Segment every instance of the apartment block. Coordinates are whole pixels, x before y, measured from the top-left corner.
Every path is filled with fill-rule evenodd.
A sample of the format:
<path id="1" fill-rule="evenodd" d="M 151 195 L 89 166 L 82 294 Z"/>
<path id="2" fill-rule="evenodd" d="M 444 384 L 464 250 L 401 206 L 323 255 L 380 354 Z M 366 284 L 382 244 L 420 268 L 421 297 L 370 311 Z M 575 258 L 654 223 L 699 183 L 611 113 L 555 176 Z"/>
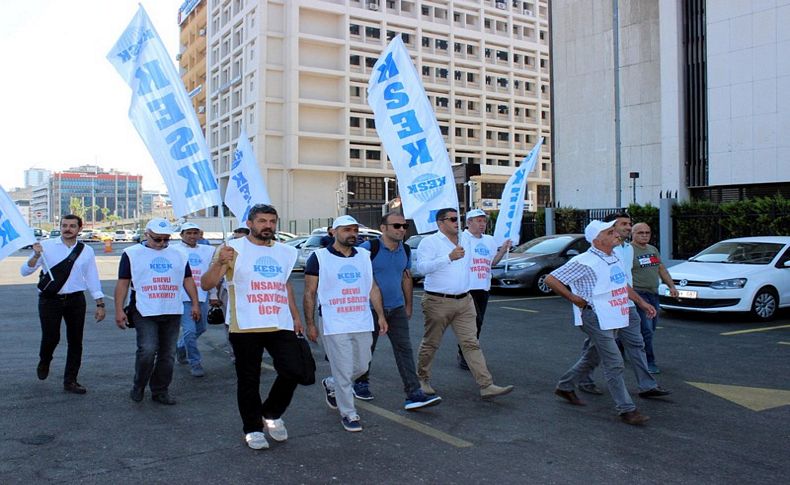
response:
<path id="1" fill-rule="evenodd" d="M 505 182 L 538 139 L 546 136 L 542 157 L 529 178 L 528 208 L 545 205 L 550 196 L 551 164 L 548 32 L 547 0 L 475 1 L 381 0 L 205 0 L 198 8 L 206 7 L 206 136 L 223 193 L 228 182 L 228 175 L 239 133 L 243 127 L 250 137 L 271 196 L 284 220 L 333 217 L 345 212 L 377 206 L 397 196 L 395 183 L 386 183 L 395 176 L 376 133 L 374 119 L 365 97 L 372 66 L 393 36 L 401 35 L 412 57 L 433 106 L 452 161 L 473 175 L 473 204 L 494 210 Z M 469 193 L 459 184 L 459 194 Z"/>

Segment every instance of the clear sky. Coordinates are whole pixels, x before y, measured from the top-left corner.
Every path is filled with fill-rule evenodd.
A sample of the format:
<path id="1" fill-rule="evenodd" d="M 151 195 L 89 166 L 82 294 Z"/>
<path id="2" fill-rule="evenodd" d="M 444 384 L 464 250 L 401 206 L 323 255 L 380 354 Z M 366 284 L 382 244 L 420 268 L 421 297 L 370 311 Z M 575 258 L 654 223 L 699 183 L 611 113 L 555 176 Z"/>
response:
<path id="1" fill-rule="evenodd" d="M 143 186 L 147 189 L 166 189 L 154 163 L 127 115 L 132 91 L 106 59 L 106 55 L 136 13 L 139 2 L 145 8 L 172 59 L 178 51 L 179 35 L 177 20 L 178 8 L 184 0 L 8 0 L 0 0 L 0 56 L 3 64 L 0 85 L 0 183 L 6 190 L 23 185 L 23 171 L 31 167 L 61 170 L 83 164 L 92 164 L 143 175 Z"/>

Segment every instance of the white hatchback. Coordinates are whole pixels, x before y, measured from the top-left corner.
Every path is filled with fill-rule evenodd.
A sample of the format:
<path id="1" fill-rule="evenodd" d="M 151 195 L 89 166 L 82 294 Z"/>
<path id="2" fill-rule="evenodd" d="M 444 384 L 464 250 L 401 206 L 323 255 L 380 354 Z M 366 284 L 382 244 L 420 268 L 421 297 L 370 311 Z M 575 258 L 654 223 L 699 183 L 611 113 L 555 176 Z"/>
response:
<path id="1" fill-rule="evenodd" d="M 680 294 L 678 298 L 670 298 L 668 288 L 664 283 L 659 286 L 659 299 L 662 308 L 670 310 L 683 310 L 705 312 L 751 312 L 757 319 L 768 320 L 774 316 L 778 308 L 790 306 L 790 237 L 771 236 L 767 237 L 749 237 L 724 240 L 709 247 L 687 261 L 667 268 Z"/>

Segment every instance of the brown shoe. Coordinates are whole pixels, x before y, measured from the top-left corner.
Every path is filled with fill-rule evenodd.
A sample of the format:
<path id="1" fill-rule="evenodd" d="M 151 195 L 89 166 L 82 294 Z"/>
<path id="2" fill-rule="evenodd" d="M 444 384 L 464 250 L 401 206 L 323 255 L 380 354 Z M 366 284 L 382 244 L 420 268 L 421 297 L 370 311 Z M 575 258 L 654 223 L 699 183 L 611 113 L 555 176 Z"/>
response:
<path id="1" fill-rule="evenodd" d="M 492 384 L 480 390 L 481 398 L 485 400 L 489 400 L 501 396 L 508 394 L 514 389 L 514 385 L 500 386 Z"/>
<path id="2" fill-rule="evenodd" d="M 573 390 L 569 391 L 562 390 L 558 388 L 554 390 L 554 394 L 566 400 L 571 404 L 579 406 L 583 406 L 586 404 L 582 401 L 581 401 Z"/>
<path id="3" fill-rule="evenodd" d="M 73 382 L 64 383 L 64 391 L 76 394 L 86 394 L 87 389 L 75 381 Z"/>
<path id="4" fill-rule="evenodd" d="M 627 412 L 620 414 L 621 420 L 627 424 L 632 425 L 640 425 L 646 423 L 650 418 L 647 416 L 643 415 L 636 410 Z"/>

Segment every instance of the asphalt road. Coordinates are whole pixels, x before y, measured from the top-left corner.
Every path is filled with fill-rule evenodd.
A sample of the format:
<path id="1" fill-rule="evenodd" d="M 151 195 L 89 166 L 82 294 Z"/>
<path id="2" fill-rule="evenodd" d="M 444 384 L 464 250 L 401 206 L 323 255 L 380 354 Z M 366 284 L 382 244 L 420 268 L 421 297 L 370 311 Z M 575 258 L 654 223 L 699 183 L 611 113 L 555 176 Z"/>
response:
<path id="1" fill-rule="evenodd" d="M 177 366 L 170 392 L 180 403 L 166 408 L 147 399 L 138 405 L 127 398 L 133 374 L 135 332 L 118 330 L 112 321 L 96 324 L 87 317 L 80 382 L 90 390 L 84 397 L 62 392 L 61 379 L 65 357 L 65 331 L 48 380 L 39 382 L 35 375 L 40 334 L 33 281 L 16 277 L 21 258 L 9 258 L 0 263 L 0 295 L 7 304 L 0 325 L 3 352 L 0 361 L 0 433 L 0 483 L 146 483 L 195 481 L 199 483 L 597 483 L 786 483 L 790 472 L 790 379 L 790 313 L 767 325 L 750 322 L 742 316 L 664 316 L 655 339 L 661 385 L 674 391 L 668 400 L 637 399 L 634 375 L 627 369 L 627 382 L 641 411 L 653 418 L 643 427 L 631 427 L 618 421 L 610 396 L 581 396 L 589 405 L 578 408 L 559 401 L 552 393 L 557 379 L 577 359 L 584 335 L 570 325 L 570 306 L 557 298 L 536 298 L 514 293 L 492 295 L 481 342 L 496 383 L 516 385 L 514 393 L 493 402 L 481 401 L 471 375 L 455 366 L 455 337 L 448 333 L 436 359 L 433 383 L 443 398 L 442 405 L 419 412 L 404 412 L 402 387 L 387 338 L 381 339 L 374 358 L 371 387 L 377 398 L 359 406 L 364 432 L 344 432 L 337 413 L 325 406 L 321 384 L 299 388 L 284 418 L 290 435 L 287 443 L 272 443 L 270 450 L 252 451 L 245 446 L 235 400 L 235 375 L 229 360 L 223 329 L 212 326 L 200 341 L 207 377 L 191 378 L 187 366 Z M 115 256 L 99 258 L 105 293 L 112 295 Z M 412 341 L 418 347 L 423 319 L 418 309 L 412 319 Z M 319 380 L 329 373 L 321 348 L 314 344 Z M 270 367 L 263 370 L 263 392 L 267 391 L 274 375 Z M 300 296 L 302 275 L 293 276 Z"/>

